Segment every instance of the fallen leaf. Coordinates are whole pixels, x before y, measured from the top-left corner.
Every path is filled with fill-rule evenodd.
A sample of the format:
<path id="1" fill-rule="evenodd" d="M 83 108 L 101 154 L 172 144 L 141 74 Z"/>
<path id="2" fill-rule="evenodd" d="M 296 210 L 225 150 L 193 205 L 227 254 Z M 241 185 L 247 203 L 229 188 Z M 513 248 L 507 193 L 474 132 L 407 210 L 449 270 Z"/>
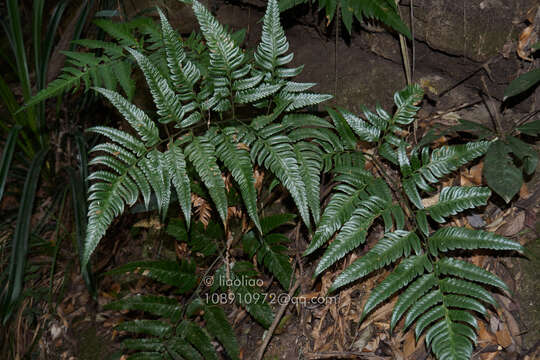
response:
<path id="1" fill-rule="evenodd" d="M 507 327 L 503 323 L 503 327 L 501 330 L 497 331 L 495 335 L 497 340 L 497 343 L 503 347 L 504 349 L 512 344 L 512 338 L 509 331 Z"/>

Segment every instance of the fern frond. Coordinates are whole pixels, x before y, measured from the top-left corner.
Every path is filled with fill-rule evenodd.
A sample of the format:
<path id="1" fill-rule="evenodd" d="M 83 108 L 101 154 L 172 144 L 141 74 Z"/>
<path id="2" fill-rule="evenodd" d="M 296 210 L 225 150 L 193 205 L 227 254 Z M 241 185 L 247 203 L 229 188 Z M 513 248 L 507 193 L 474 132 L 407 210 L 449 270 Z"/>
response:
<path id="1" fill-rule="evenodd" d="M 174 143 L 170 143 L 168 151 L 165 153 L 166 165 L 168 170 L 173 184 L 176 190 L 178 200 L 183 212 L 186 223 L 189 229 L 191 216 L 191 188 L 190 181 L 187 172 L 185 157 L 180 147 Z"/>
<path id="2" fill-rule="evenodd" d="M 405 259 L 393 270 L 394 271 L 372 290 L 370 296 L 364 306 L 362 317 L 363 318 L 372 311 L 375 307 L 406 286 L 417 277 L 423 274 L 425 270 L 432 271 L 433 267 L 426 254 L 418 256 L 412 256 Z"/>
<path id="3" fill-rule="evenodd" d="M 179 96 L 182 101 L 187 101 L 194 100 L 195 98 L 194 86 L 200 78 L 201 76 L 199 69 L 188 59 L 183 49 L 183 45 L 178 36 L 169 23 L 162 11 L 159 8 L 158 11 L 160 16 L 163 39 L 167 56 L 167 62 L 171 75 L 171 79 L 175 89 L 179 92 Z"/>
<path id="4" fill-rule="evenodd" d="M 197 278 L 195 275 L 195 264 L 183 260 L 180 265 L 177 261 L 162 260 L 158 260 L 156 261 L 137 261 L 126 264 L 109 271 L 105 274 L 110 275 L 114 275 L 126 273 L 134 273 L 142 275 L 168 285 L 175 286 L 180 292 L 184 293 L 193 289 L 197 284 Z"/>
<path id="5" fill-rule="evenodd" d="M 424 295 L 428 291 L 436 284 L 436 279 L 433 273 L 429 273 L 424 275 L 420 277 L 407 287 L 407 288 L 399 298 L 395 306 L 392 314 L 390 326 L 392 331 L 399 320 L 400 320 L 404 313 Z"/>
<path id="6" fill-rule="evenodd" d="M 160 121 L 165 124 L 174 121 L 179 124 L 185 115 L 181 105 L 180 101 L 165 79 L 160 73 L 154 64 L 145 56 L 139 52 L 130 48 L 126 48 L 136 60 L 144 75 L 151 92 L 154 102 L 157 108 L 157 113 L 161 116 Z"/>
<path id="7" fill-rule="evenodd" d="M 150 320 L 143 319 L 137 320 L 127 321 L 123 322 L 116 326 L 115 330 L 121 331 L 125 331 L 139 334 L 143 334 L 150 335 L 158 337 L 162 337 L 172 332 L 172 326 L 162 321 L 156 320 Z"/>
<path id="8" fill-rule="evenodd" d="M 356 144 L 357 142 L 352 130 L 348 123 L 341 114 L 337 111 L 330 108 L 326 108 L 326 109 L 333 121 L 335 128 L 338 133 L 340 137 L 341 142 L 343 143 L 346 150 L 352 150 L 356 149 Z"/>
<path id="9" fill-rule="evenodd" d="M 205 360 L 217 360 L 218 358 L 217 354 L 211 342 L 211 338 L 206 331 L 193 322 L 185 320 L 180 323 L 177 329 L 177 333 L 182 334 L 188 342 L 194 346 L 201 354 Z"/>
<path id="10" fill-rule="evenodd" d="M 440 223 L 445 223 L 445 217 L 457 214 L 467 209 L 471 209 L 480 206 L 486 205 L 488 199 L 491 195 L 491 191 L 486 187 L 444 187 L 440 194 L 439 201 L 434 205 L 425 209 L 434 220 Z"/>
<path id="11" fill-rule="evenodd" d="M 381 215 L 388 203 L 377 196 L 372 196 L 360 202 L 350 218 L 343 226 L 333 242 L 329 245 L 318 264 L 314 275 L 317 276 L 337 261 L 364 242 L 368 231 L 375 220 Z"/>
<path id="12" fill-rule="evenodd" d="M 413 170 L 420 175 L 427 181 L 433 183 L 437 183 L 439 179 L 447 175 L 456 170 L 461 166 L 477 158 L 485 153 L 490 144 L 490 141 L 479 141 L 477 142 L 473 142 L 462 145 L 444 146 L 433 151 L 430 158 L 425 158 L 423 155 L 423 164 L 418 168 Z"/>
<path id="13" fill-rule="evenodd" d="M 204 360 L 194 347 L 188 342 L 184 339 L 180 337 L 173 337 L 165 343 L 167 357 L 174 359 L 199 360 Z"/>
<path id="14" fill-rule="evenodd" d="M 168 162 L 165 154 L 155 149 L 153 149 L 147 153 L 147 155 L 139 162 L 139 166 L 144 173 L 156 196 L 158 208 L 164 218 L 167 213 L 171 196 L 171 175 L 169 169 Z"/>
<path id="15" fill-rule="evenodd" d="M 217 160 L 215 156 L 216 151 L 214 145 L 204 136 L 197 137 L 193 137 L 192 141 L 185 149 L 185 153 L 193 164 L 199 176 L 207 188 L 212 199 L 217 208 L 219 214 L 223 222 L 225 223 L 227 218 L 227 198 L 225 190 L 225 184 L 220 169 L 217 164 Z"/>
<path id="16" fill-rule="evenodd" d="M 151 356 L 160 356 L 156 359 L 161 359 L 161 355 L 160 352 L 164 349 L 164 345 L 160 339 L 152 338 L 140 338 L 138 339 L 126 339 L 122 342 L 123 348 L 130 350 L 134 350 L 148 353 L 155 354 L 150 356 L 151 360 L 153 357 Z M 128 358 L 132 359 L 132 355 Z"/>
<path id="17" fill-rule="evenodd" d="M 202 4 L 195 0 L 193 2 L 193 9 L 210 50 L 210 60 L 209 75 L 211 76 L 214 86 L 214 92 L 217 102 L 217 108 L 224 110 L 228 109 L 231 105 L 228 99 L 231 91 L 230 85 L 232 85 L 233 80 L 237 80 L 241 77 L 239 73 L 233 77 L 234 72 L 242 72 L 246 74 L 244 63 L 245 57 L 242 51 L 239 47 L 232 39 L 230 35 L 225 29 L 211 14 Z"/>
<path id="18" fill-rule="evenodd" d="M 207 305 L 204 309 L 203 317 L 206 322 L 206 327 L 209 333 L 216 338 L 223 346 L 229 357 L 233 360 L 239 360 L 239 347 L 234 332 L 223 311 L 219 306 Z"/>
<path id="19" fill-rule="evenodd" d="M 421 86 L 417 84 L 408 86 L 401 91 L 395 93 L 394 97 L 394 101 L 397 107 L 397 108 L 392 118 L 392 123 L 396 123 L 402 125 L 408 125 L 412 123 L 417 112 L 420 108 L 416 105 L 423 99 L 424 92 Z"/>
<path id="20" fill-rule="evenodd" d="M 323 245 L 333 236 L 335 232 L 339 230 L 344 223 L 349 220 L 360 201 L 360 194 L 364 191 L 363 188 L 351 191 L 349 194 L 343 193 L 337 193 L 333 195 L 325 209 L 314 235 L 308 247 L 304 252 L 304 256 L 311 254 Z"/>
<path id="21" fill-rule="evenodd" d="M 377 127 L 368 123 L 351 113 L 341 108 L 337 108 L 343 117 L 349 125 L 358 136 L 361 140 L 369 142 L 376 142 L 379 138 L 381 134 L 381 130 Z"/>
<path id="22" fill-rule="evenodd" d="M 156 144 L 160 140 L 159 135 L 159 131 L 155 124 L 145 113 L 119 94 L 117 92 L 102 88 L 94 88 L 94 90 L 98 92 L 108 99 L 118 110 L 122 114 L 125 119 L 137 133 L 146 146 L 150 147 Z"/>
<path id="23" fill-rule="evenodd" d="M 285 55 L 289 48 L 289 44 L 285 36 L 285 33 L 280 23 L 279 8 L 276 0 L 269 0 L 263 22 L 263 27 L 261 37 L 261 41 L 254 54 L 255 62 L 263 69 L 267 71 L 274 77 L 276 68 L 285 65 L 292 60 L 292 54 L 288 55 Z"/>
<path id="24" fill-rule="evenodd" d="M 497 287 L 507 291 L 509 291 L 507 286 L 500 278 L 488 271 L 471 263 L 462 260 L 445 257 L 437 262 L 436 265 L 437 269 L 440 274 L 446 274 L 451 275 Z"/>
<path id="25" fill-rule="evenodd" d="M 301 175 L 299 166 L 289 138 L 283 135 L 276 135 L 266 139 L 260 138 L 253 144 L 251 151 L 251 157 L 256 160 L 258 164 L 263 166 L 270 170 L 281 182 L 290 193 L 296 205 L 305 224 L 309 227 L 310 222 L 306 191 Z"/>
<path id="26" fill-rule="evenodd" d="M 284 289 L 288 290 L 291 283 L 291 277 L 293 274 L 293 270 L 286 253 L 287 249 L 283 244 L 290 241 L 287 237 L 282 234 L 269 234 L 264 237 L 260 248 L 257 254 L 257 260 L 261 262 L 278 280 Z"/>
<path id="27" fill-rule="evenodd" d="M 181 307 L 179 305 L 178 301 L 172 298 L 168 298 L 163 296 L 145 295 L 135 295 L 109 303 L 103 308 L 110 310 L 132 310 L 143 311 L 160 317 L 169 318 L 175 323 L 182 315 Z"/>
<path id="28" fill-rule="evenodd" d="M 307 203 L 311 211 L 315 223 L 318 223 L 320 218 L 320 174 L 322 169 L 321 154 L 319 149 L 314 144 L 306 142 L 300 142 L 294 145 L 294 150 L 299 166 L 300 174 L 305 185 Z"/>
<path id="29" fill-rule="evenodd" d="M 415 233 L 401 230 L 396 230 L 395 232 L 385 234 L 384 238 L 378 241 L 376 245 L 365 255 L 354 262 L 339 275 L 334 281 L 329 291 L 333 291 L 358 279 L 397 260 L 400 257 L 409 255 L 413 249 L 418 254 L 420 250 L 420 241 Z"/>
<path id="30" fill-rule="evenodd" d="M 310 106 L 315 105 L 333 98 L 333 96 L 328 94 L 302 93 L 294 93 L 282 91 L 279 95 L 280 99 L 291 102 L 284 111 L 291 111 L 302 108 Z"/>
<path id="31" fill-rule="evenodd" d="M 449 250 L 460 249 L 466 249 L 470 250 L 477 249 L 489 249 L 503 251 L 515 251 L 523 253 L 525 249 L 518 243 L 496 234 L 489 232 L 458 227 L 446 227 L 438 230 L 428 238 L 428 245 L 430 253 L 437 257 L 439 252 L 445 252 Z"/>
<path id="32" fill-rule="evenodd" d="M 253 175 L 253 168 L 251 162 L 249 151 L 241 145 L 245 145 L 238 141 L 235 128 L 224 128 L 221 134 L 217 134 L 211 138 L 216 148 L 216 153 L 218 157 L 229 170 L 238 185 L 248 213 L 258 230 L 262 232 L 261 226 L 257 212 L 257 193 L 255 187 L 255 179 Z"/>

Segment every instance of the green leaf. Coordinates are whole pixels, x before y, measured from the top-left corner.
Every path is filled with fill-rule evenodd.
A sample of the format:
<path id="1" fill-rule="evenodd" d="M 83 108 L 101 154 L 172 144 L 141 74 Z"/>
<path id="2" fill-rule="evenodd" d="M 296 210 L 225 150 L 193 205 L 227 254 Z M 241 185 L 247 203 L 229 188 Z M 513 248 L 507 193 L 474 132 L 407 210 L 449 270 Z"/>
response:
<path id="1" fill-rule="evenodd" d="M 395 261 L 402 256 L 408 256 L 412 250 L 418 251 L 420 247 L 420 241 L 415 233 L 401 230 L 396 230 L 395 232 L 385 234 L 384 238 L 378 241 L 376 245 L 366 254 L 354 262 L 341 273 L 334 281 L 329 291 L 329 293 L 360 278 Z"/>
<path id="2" fill-rule="evenodd" d="M 208 306 L 205 306 L 203 316 L 206 322 L 206 328 L 224 347 L 229 357 L 233 360 L 239 359 L 239 347 L 234 332 L 227 319 L 222 309 L 217 306 L 212 305 Z"/>
<path id="3" fill-rule="evenodd" d="M 155 336 L 158 337 L 162 337 L 171 332 L 172 328 L 170 325 L 158 320 L 148 320 L 145 319 L 141 320 L 124 321 L 114 328 L 119 331 L 124 331 Z"/>
<path id="4" fill-rule="evenodd" d="M 362 317 L 363 318 L 372 311 L 375 307 L 406 286 L 413 280 L 424 273 L 425 269 L 432 270 L 432 266 L 426 255 L 422 255 L 420 256 L 412 256 L 405 259 L 393 270 L 394 271 L 372 290 L 368 299 L 364 306 Z"/>
<path id="5" fill-rule="evenodd" d="M 513 160 L 510 156 L 510 148 L 500 140 L 496 140 L 489 148 L 484 163 L 483 174 L 489 187 L 492 189 L 508 203 L 520 190 L 523 180 L 522 173 L 514 164 Z"/>
<path id="6" fill-rule="evenodd" d="M 137 133 L 146 146 L 150 147 L 156 144 L 160 140 L 159 135 L 159 131 L 152 120 L 141 110 L 131 103 L 126 99 L 116 92 L 102 88 L 95 88 L 93 89 L 106 97 L 119 111 Z"/>
<path id="7" fill-rule="evenodd" d="M 364 190 L 357 190 L 350 194 L 338 193 L 334 194 L 327 205 L 316 230 L 310 243 L 304 254 L 304 257 L 314 252 L 328 241 L 332 236 L 352 215 L 357 205 L 360 201 L 359 195 Z"/>
<path id="8" fill-rule="evenodd" d="M 182 315 L 180 305 L 177 300 L 163 296 L 143 295 L 135 295 L 109 303 L 103 308 L 110 310 L 135 310 L 147 312 L 154 315 L 166 318 L 170 318 L 173 322 L 177 321 Z"/>
<path id="9" fill-rule="evenodd" d="M 257 193 L 255 187 L 255 179 L 253 175 L 254 171 L 251 162 L 249 151 L 243 146 L 244 144 L 237 140 L 236 132 L 234 128 L 225 128 L 222 133 L 212 136 L 211 140 L 216 147 L 216 152 L 217 156 L 229 170 L 238 185 L 248 213 L 258 230 L 262 231 L 257 211 Z"/>
<path id="10" fill-rule="evenodd" d="M 219 169 L 215 155 L 216 151 L 215 148 L 209 140 L 204 136 L 193 137 L 192 142 L 186 147 L 185 152 L 191 162 L 208 190 L 211 198 L 216 206 L 223 223 L 225 223 L 227 218 L 227 198 L 225 190 L 225 184 L 221 174 L 221 170 Z"/>
<path id="11" fill-rule="evenodd" d="M 462 260 L 445 257 L 437 262 L 436 265 L 438 272 L 442 274 L 447 274 L 473 281 L 479 282 L 496 287 L 500 288 L 506 291 L 510 291 L 506 284 L 498 277 L 486 270 L 471 263 Z"/>
<path id="12" fill-rule="evenodd" d="M 201 328 L 196 324 L 190 321 L 185 320 L 177 327 L 177 333 L 183 334 L 186 339 L 202 354 L 205 360 L 217 360 L 218 357 L 214 348 L 211 342 L 211 339 L 207 332 Z"/>
<path id="13" fill-rule="evenodd" d="M 310 227 L 310 220 L 307 202 L 306 190 L 301 176 L 300 169 L 289 138 L 282 135 L 275 135 L 266 139 L 260 138 L 256 141 L 251 150 L 252 159 L 256 159 L 257 163 L 269 169 L 280 181 L 290 193 L 295 203 L 306 226 Z"/>
<path id="14" fill-rule="evenodd" d="M 474 250 L 475 249 L 489 249 L 503 251 L 515 251 L 523 253 L 524 249 L 520 244 L 499 235 L 490 232 L 457 227 L 446 227 L 438 230 L 428 238 L 428 244 L 430 252 L 435 256 L 440 252 L 445 252 L 449 250 L 460 249 Z"/>
<path id="15" fill-rule="evenodd" d="M 421 86 L 417 84 L 413 84 L 408 86 L 401 91 L 395 93 L 394 97 L 394 101 L 397 107 L 397 108 L 392 118 L 392 122 L 403 125 L 408 125 L 412 123 L 415 119 L 414 117 L 420 108 L 416 105 L 421 102 L 424 92 Z"/>
<path id="16" fill-rule="evenodd" d="M 10 131 L 4 146 L 4 150 L 2 152 L 2 157 L 0 161 L 0 202 L 1 202 L 10 167 L 16 144 L 18 134 L 22 127 L 16 124 Z"/>
<path id="17" fill-rule="evenodd" d="M 157 113 L 162 117 L 159 121 L 165 124 L 174 121 L 179 124 L 185 115 L 178 97 L 170 87 L 169 84 L 156 67 L 148 58 L 139 52 L 130 48 L 126 48 L 136 60 L 144 75 L 151 92 L 154 102 L 158 110 Z"/>
<path id="18" fill-rule="evenodd" d="M 320 175 L 322 168 L 321 156 L 319 149 L 314 144 L 306 142 L 300 142 L 294 145 L 294 150 L 298 163 L 301 176 L 305 186 L 307 203 L 311 211 L 315 223 L 318 223 L 320 218 Z"/>
<path id="19" fill-rule="evenodd" d="M 510 148 L 511 148 L 513 154 L 521 161 L 525 174 L 530 175 L 534 173 L 536 169 L 539 160 L 538 157 L 538 153 L 534 147 L 517 138 L 509 135 L 506 139 Z"/>
<path id="20" fill-rule="evenodd" d="M 393 330 L 398 321 L 399 321 L 405 312 L 414 304 L 427 292 L 436 284 L 436 279 L 433 273 L 429 273 L 424 275 L 420 277 L 411 284 L 408 287 L 399 298 L 394 307 L 391 319 L 391 325 L 390 323 L 391 330 Z"/>
<path id="21" fill-rule="evenodd" d="M 510 83 L 505 90 L 504 93 L 503 102 L 509 98 L 522 93 L 534 86 L 540 81 L 540 69 L 536 69 L 521 75 Z"/>
<path id="22" fill-rule="evenodd" d="M 474 208 L 480 206 L 486 205 L 488 199 L 491 195 L 491 191 L 485 187 L 444 187 L 441 192 L 437 203 L 425 209 L 435 221 L 442 223 L 446 222 L 444 218 L 453 215 L 455 215 L 465 210 Z"/>
<path id="23" fill-rule="evenodd" d="M 381 216 L 388 205 L 389 204 L 378 196 L 372 196 L 359 203 L 349 219 L 343 226 L 333 242 L 330 243 L 317 266 L 315 272 L 315 276 L 319 275 L 330 266 L 364 242 L 368 231 L 371 226 L 376 219 Z"/>
<path id="24" fill-rule="evenodd" d="M 106 275 L 113 275 L 127 273 L 134 273 L 149 277 L 150 278 L 165 284 L 174 286 L 178 288 L 180 292 L 184 293 L 193 289 L 197 284 L 197 278 L 195 274 L 195 264 L 183 261 L 179 265 L 177 261 L 164 260 L 159 260 L 155 261 L 138 261 L 125 264 L 107 272 Z"/>
<path id="25" fill-rule="evenodd" d="M 534 120 L 536 121 L 529 122 L 525 124 L 518 127 L 517 130 L 527 135 L 534 136 L 538 136 L 540 133 L 540 120 Z"/>
<path id="26" fill-rule="evenodd" d="M 257 254 L 257 261 L 265 266 L 278 280 L 284 289 L 288 290 L 291 284 L 292 268 L 287 251 L 287 247 L 283 245 L 291 241 L 288 238 L 282 234 L 271 234 L 264 236 Z"/>
<path id="27" fill-rule="evenodd" d="M 8 280 L 7 291 L 5 291 L 0 299 L 0 306 L 2 321 L 4 325 L 11 316 L 17 303 L 20 299 L 24 287 L 25 267 L 27 259 L 31 229 L 30 225 L 36 192 L 42 165 L 48 150 L 42 148 L 33 158 L 27 173 L 24 185 L 16 223 L 12 241 L 10 259 L 7 271 L 8 275 Z"/>
<path id="28" fill-rule="evenodd" d="M 264 217 L 261 221 L 262 233 L 267 234 L 283 225 L 289 224 L 293 224 L 292 222 L 296 217 L 296 215 L 288 213 L 280 213 L 278 214 L 271 215 Z"/>
<path id="29" fill-rule="evenodd" d="M 165 157 L 169 173 L 176 191 L 179 203 L 182 209 L 187 226 L 189 227 L 191 220 L 191 187 L 186 165 L 185 157 L 180 147 L 173 143 L 169 144 L 169 150 L 165 153 Z"/>

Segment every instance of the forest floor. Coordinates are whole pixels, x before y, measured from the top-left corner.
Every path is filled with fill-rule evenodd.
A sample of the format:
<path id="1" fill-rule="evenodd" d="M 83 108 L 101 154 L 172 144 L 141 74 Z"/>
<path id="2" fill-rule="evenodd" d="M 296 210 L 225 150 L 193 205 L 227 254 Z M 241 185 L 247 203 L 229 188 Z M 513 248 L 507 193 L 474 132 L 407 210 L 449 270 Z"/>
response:
<path id="1" fill-rule="evenodd" d="M 23 348 L 34 342 L 42 359 L 112 360 L 121 358 L 121 334 L 113 327 L 134 314 L 120 311 L 104 310 L 103 306 L 122 294 L 168 290 L 149 281 L 138 279 L 122 282 L 104 272 L 129 261 L 160 257 L 159 248 L 175 253 L 175 245 L 164 239 L 164 228 L 153 223 L 154 214 L 127 214 L 114 224 L 94 255 L 93 269 L 98 275 L 99 290 L 96 301 L 90 297 L 74 260 L 72 243 L 60 248 L 53 277 L 53 302 L 30 300 L 23 303 L 15 321 L 19 337 L 15 346 Z M 487 254 L 477 254 L 472 261 L 500 276 L 510 286 L 513 296 L 495 295 L 501 307 L 492 310 L 479 324 L 479 334 L 474 359 L 539 359 L 540 353 L 540 244 L 537 240 L 540 230 L 537 214 L 540 203 L 540 168 L 523 187 L 518 196 L 508 205 L 496 197 L 480 212 L 469 212 L 455 220 L 461 226 L 486 229 L 519 241 L 531 252 L 529 259 L 517 257 L 492 257 Z M 412 333 L 388 332 L 392 302 L 385 304 L 360 323 L 361 309 L 370 291 L 389 271 L 385 269 L 340 292 L 338 301 L 314 306 L 289 305 L 263 357 L 268 360 L 346 358 L 423 360 L 431 357 L 425 350 L 423 338 L 416 342 Z M 331 102 L 359 114 L 362 103 L 371 108 L 379 101 L 384 108 L 392 108 L 392 93 L 406 85 L 398 39 L 382 29 L 364 26 L 348 36 L 341 31 L 336 43 L 335 32 L 308 14 L 290 20 L 286 31 L 297 64 L 306 64 L 299 81 L 319 82 L 317 91 L 336 95 Z M 493 99 L 500 103 L 502 90 L 517 74 L 519 61 L 515 54 L 516 38 L 508 41 L 514 45 L 488 57 L 482 61 L 437 50 L 426 42 L 416 41 L 414 81 L 420 83 L 427 93 L 418 121 L 418 138 L 436 125 L 453 125 L 461 118 L 492 126 L 491 115 L 481 97 L 486 84 Z M 227 308 L 228 317 L 235 329 L 244 360 L 255 359 L 265 331 L 240 308 L 232 305 Z M 248 28 L 247 45 L 251 48 L 259 37 L 257 23 L 262 15 L 260 7 L 219 4 L 215 9 L 219 19 L 235 28 Z M 311 275 L 317 262 L 304 258 L 294 266 L 301 281 L 299 293 L 308 298 L 317 296 L 346 264 L 342 264 L 315 281 Z M 524 116 L 538 109 L 540 104 L 540 88 L 500 114 L 508 128 Z M 482 184 L 482 161 L 462 169 L 456 177 L 446 179 L 446 184 Z M 292 239 L 289 254 L 293 259 L 303 253 L 309 241 L 307 235 L 294 229 L 286 234 Z M 49 267 L 28 283 L 28 287 L 49 287 Z M 24 316 L 31 308 L 40 308 L 45 314 L 37 319 L 38 326 L 28 327 Z M 377 236 L 376 232 L 368 239 L 367 248 Z M 440 143 L 451 141 L 451 137 L 441 137 Z M 282 211 L 292 211 L 284 205 Z M 39 198 L 42 204 L 49 199 Z M 196 269 L 202 274 L 206 269 Z"/>

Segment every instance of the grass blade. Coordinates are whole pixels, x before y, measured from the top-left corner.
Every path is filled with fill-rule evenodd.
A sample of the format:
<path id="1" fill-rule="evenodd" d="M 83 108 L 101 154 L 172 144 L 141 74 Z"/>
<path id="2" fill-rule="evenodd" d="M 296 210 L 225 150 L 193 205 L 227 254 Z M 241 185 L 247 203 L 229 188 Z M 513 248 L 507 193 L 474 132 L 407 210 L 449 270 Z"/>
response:
<path id="1" fill-rule="evenodd" d="M 43 162 L 49 149 L 41 149 L 33 159 L 27 174 L 22 194 L 11 250 L 11 256 L 8 271 L 9 275 L 7 292 L 3 296 L 0 309 L 2 316 L 2 320 L 4 324 L 8 321 L 19 299 L 23 289 L 24 276 L 30 231 L 30 223 L 35 196 L 40 173 Z"/>
<path id="2" fill-rule="evenodd" d="M 8 135 L 2 155 L 0 162 L 0 202 L 1 202 L 7 178 L 13 155 L 15 148 L 18 133 L 22 128 L 16 124 L 11 130 Z"/>

